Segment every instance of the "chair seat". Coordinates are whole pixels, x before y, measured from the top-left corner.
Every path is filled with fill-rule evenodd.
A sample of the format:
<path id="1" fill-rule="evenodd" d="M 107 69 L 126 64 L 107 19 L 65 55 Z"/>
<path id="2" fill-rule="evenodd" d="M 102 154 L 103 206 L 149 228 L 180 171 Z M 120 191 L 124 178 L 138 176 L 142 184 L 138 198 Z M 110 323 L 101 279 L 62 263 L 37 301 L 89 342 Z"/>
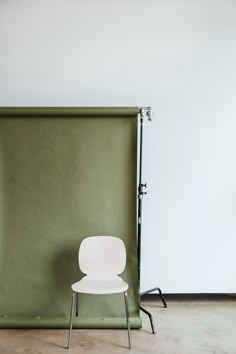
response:
<path id="1" fill-rule="evenodd" d="M 119 276 L 113 276 L 102 277 L 88 276 L 83 277 L 79 282 L 74 283 L 71 287 L 73 291 L 78 293 L 97 294 L 106 294 L 119 293 L 124 292 L 128 290 L 128 284 L 122 280 Z"/>

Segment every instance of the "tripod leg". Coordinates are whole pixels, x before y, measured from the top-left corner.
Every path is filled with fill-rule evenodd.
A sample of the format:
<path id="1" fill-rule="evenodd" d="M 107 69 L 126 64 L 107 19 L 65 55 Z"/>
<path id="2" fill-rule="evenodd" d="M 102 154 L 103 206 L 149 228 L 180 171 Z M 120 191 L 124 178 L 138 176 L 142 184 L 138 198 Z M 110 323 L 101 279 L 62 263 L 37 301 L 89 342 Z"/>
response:
<path id="1" fill-rule="evenodd" d="M 139 306 L 140 310 L 144 312 L 149 318 L 152 330 L 152 334 L 156 334 L 154 323 L 153 318 L 151 314 L 152 313 L 150 313 L 145 309 L 143 307 Z"/>
<path id="2" fill-rule="evenodd" d="M 159 287 L 155 287 L 157 288 L 153 288 L 149 290 L 145 291 L 141 293 L 140 292 L 140 297 L 142 296 L 150 293 L 157 290 L 159 293 L 162 301 L 165 308 L 167 308 L 167 305 L 161 290 Z M 140 310 L 141 310 L 146 314 L 147 314 L 150 320 L 151 327 L 152 329 L 152 333 L 154 334 L 156 333 L 154 325 L 153 317 L 152 317 L 151 313 L 150 313 L 145 309 L 143 307 L 139 306 Z"/>
<path id="3" fill-rule="evenodd" d="M 149 290 L 145 291 L 141 293 L 140 292 L 140 296 L 142 296 L 153 292 L 157 290 L 159 293 L 163 304 L 166 309 L 167 307 L 167 305 L 162 292 L 160 288 L 158 287 L 154 287 L 156 288 L 153 288 Z"/>
<path id="4" fill-rule="evenodd" d="M 167 308 L 167 304 L 162 293 L 161 289 L 159 288 L 156 289 L 158 290 L 162 301 L 165 308 Z"/>

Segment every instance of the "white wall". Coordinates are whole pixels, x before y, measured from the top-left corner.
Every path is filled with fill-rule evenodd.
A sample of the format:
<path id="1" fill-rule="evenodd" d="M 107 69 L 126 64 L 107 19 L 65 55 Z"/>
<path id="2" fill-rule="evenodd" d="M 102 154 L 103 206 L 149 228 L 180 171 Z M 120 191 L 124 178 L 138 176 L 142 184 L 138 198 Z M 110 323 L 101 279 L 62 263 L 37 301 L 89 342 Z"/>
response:
<path id="1" fill-rule="evenodd" d="M 148 194 L 144 201 L 142 279 L 142 290 L 158 285 L 166 292 L 236 292 L 236 164 L 235 160 L 236 142 L 235 136 L 236 128 L 236 0 L 121 0 L 117 1 L 101 0 L 0 0 L 0 106 L 88 106 L 151 105 L 155 114 L 153 122 L 145 125 L 144 181 L 148 182 Z"/>

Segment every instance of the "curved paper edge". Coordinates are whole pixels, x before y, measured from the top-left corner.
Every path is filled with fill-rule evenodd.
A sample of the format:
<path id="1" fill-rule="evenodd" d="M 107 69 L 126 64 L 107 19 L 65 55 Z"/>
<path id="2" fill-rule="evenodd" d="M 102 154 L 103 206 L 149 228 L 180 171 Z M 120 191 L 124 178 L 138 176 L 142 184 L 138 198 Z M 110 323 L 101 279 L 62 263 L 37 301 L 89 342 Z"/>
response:
<path id="1" fill-rule="evenodd" d="M 0 329 L 16 329 L 20 328 L 31 329 L 69 329 L 69 317 L 56 316 L 52 317 L 28 316 L 5 316 L 0 318 Z M 73 329 L 127 329 L 126 317 L 106 317 L 102 318 L 86 317 L 73 318 Z M 142 322 L 141 318 L 137 316 L 138 317 L 130 317 L 130 325 L 132 329 L 140 329 L 142 326 Z"/>

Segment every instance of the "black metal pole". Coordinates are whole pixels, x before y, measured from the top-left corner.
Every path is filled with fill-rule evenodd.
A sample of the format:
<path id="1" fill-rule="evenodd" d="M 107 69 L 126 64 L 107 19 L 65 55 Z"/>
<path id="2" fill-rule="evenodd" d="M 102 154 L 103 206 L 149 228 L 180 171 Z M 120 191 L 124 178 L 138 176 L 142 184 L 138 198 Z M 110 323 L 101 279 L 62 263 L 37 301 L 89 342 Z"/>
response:
<path id="1" fill-rule="evenodd" d="M 139 161 L 139 176 L 138 195 L 138 279 L 139 291 L 140 289 L 141 267 L 141 234 L 142 214 L 142 154 L 143 146 L 142 148 L 143 140 L 143 117 L 141 112 L 140 114 L 140 142 Z"/>
<path id="2" fill-rule="evenodd" d="M 140 293 L 141 268 L 141 243 L 142 237 L 141 239 L 142 231 L 142 199 L 144 194 L 147 194 L 147 192 L 144 192 L 144 188 L 147 188 L 147 183 L 143 184 L 142 180 L 142 176 L 143 142 L 143 126 L 144 116 L 148 116 L 148 119 L 151 120 L 151 107 L 145 108 L 140 108 L 140 130 L 139 153 L 139 174 L 138 197 L 138 227 L 137 231 L 138 245 L 138 280 L 139 294 L 141 299 L 141 296 L 152 292 L 158 290 L 160 294 L 161 299 L 165 308 L 167 305 L 164 298 L 160 288 L 159 287 L 153 288 L 144 292 Z M 151 314 L 145 309 L 140 305 L 139 309 L 149 316 L 150 322 L 153 334 L 155 334 L 155 328 L 153 318 Z"/>

